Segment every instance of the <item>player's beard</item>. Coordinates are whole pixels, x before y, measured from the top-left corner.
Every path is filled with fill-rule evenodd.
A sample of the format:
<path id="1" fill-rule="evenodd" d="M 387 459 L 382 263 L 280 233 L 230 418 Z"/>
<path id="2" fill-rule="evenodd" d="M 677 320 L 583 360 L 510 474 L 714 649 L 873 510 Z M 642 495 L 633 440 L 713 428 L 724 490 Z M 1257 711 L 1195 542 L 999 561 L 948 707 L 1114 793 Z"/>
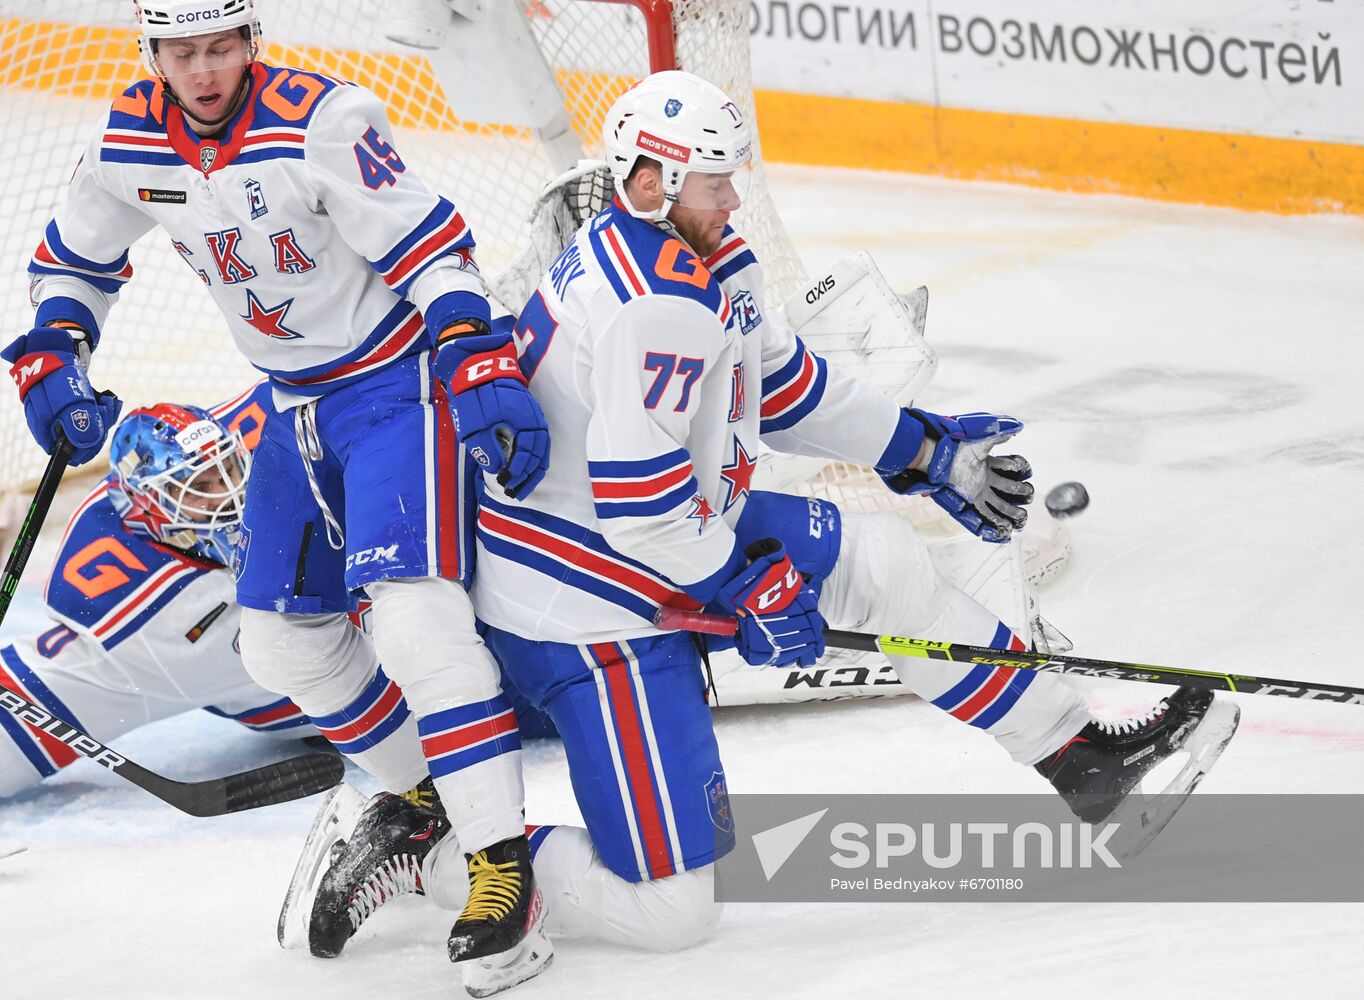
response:
<path id="1" fill-rule="evenodd" d="M 679 212 L 675 206 L 669 214 L 668 221 L 675 232 L 680 235 L 690 248 L 704 259 L 717 251 L 723 238 L 723 229 L 728 216 L 718 221 L 709 217 L 712 213 Z"/>

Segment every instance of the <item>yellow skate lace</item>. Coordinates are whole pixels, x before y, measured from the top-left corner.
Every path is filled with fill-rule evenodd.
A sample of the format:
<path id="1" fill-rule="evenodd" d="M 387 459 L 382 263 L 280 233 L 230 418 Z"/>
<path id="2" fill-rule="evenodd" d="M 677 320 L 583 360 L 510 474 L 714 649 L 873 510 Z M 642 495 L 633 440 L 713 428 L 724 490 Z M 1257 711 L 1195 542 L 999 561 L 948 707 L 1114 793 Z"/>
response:
<path id="1" fill-rule="evenodd" d="M 459 923 L 483 920 L 501 921 L 512 909 L 521 895 L 522 879 L 519 864 L 514 860 L 499 864 L 489 861 L 486 850 L 473 855 L 469 863 L 470 895 L 459 919 Z"/>
<path id="2" fill-rule="evenodd" d="M 439 800 L 434 786 L 423 783 L 404 792 L 398 793 L 399 797 L 418 807 L 430 810 L 436 807 Z"/>

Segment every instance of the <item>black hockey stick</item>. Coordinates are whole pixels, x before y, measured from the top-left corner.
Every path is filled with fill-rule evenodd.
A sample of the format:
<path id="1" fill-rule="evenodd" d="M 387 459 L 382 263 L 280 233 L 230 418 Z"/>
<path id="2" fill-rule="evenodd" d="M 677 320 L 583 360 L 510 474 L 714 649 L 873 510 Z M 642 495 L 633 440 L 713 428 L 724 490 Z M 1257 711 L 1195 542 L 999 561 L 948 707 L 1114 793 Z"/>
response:
<path id="1" fill-rule="evenodd" d="M 0 706 L 20 721 L 36 728 L 60 741 L 77 753 L 103 766 L 180 810 L 196 817 L 218 816 L 290 801 L 325 791 L 340 783 L 344 774 L 344 761 L 339 755 L 330 753 L 309 753 L 232 775 L 195 782 L 179 782 L 150 771 L 97 741 L 16 692 L 0 686 Z"/>
<path id="2" fill-rule="evenodd" d="M 946 643 L 889 635 L 874 635 L 826 628 L 825 641 L 831 647 L 882 653 L 891 656 L 908 656 L 1120 680 L 1185 686 L 1244 693 L 1364 705 L 1364 688 L 1234 674 L 1170 668 L 1145 664 L 1011 650 L 1000 650 L 958 643 Z M 731 618 L 664 607 L 655 615 L 655 625 L 662 629 L 732 636 L 737 623 Z"/>
<path id="3" fill-rule="evenodd" d="M 345 763 L 334 753 L 310 753 L 227 777 L 187 783 L 174 781 L 146 769 L 122 756 L 18 693 L 0 685 L 0 706 L 20 720 L 59 740 L 74 751 L 111 770 L 178 809 L 195 816 L 214 816 L 285 802 L 327 790 L 342 781 Z M 2 624 L 73 450 L 60 432 L 54 450 L 7 562 L 0 588 L 0 620 Z"/>
<path id="4" fill-rule="evenodd" d="M 63 434 L 58 430 L 55 447 L 41 479 L 39 486 L 17 535 L 16 541 L 3 570 L 3 580 L 0 584 L 0 624 L 4 620 L 33 547 L 64 473 L 73 449 Z"/>

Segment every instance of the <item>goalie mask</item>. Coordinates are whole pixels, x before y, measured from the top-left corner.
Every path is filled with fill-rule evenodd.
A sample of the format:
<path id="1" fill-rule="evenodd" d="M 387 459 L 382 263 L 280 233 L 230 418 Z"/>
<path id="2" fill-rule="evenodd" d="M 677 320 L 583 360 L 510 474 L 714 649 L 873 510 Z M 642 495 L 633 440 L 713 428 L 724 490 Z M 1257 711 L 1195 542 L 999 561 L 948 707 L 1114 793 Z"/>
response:
<path id="1" fill-rule="evenodd" d="M 136 534 L 212 562 L 231 565 L 239 533 L 250 457 L 239 432 L 230 432 L 202 408 L 164 403 L 135 410 L 119 423 L 112 434 L 110 457 L 118 488 L 109 493 L 126 527 Z"/>
<path id="2" fill-rule="evenodd" d="M 747 195 L 751 181 L 753 134 L 743 113 L 725 92 L 694 75 L 679 71 L 666 71 L 650 75 L 620 97 L 608 112 L 604 124 L 604 142 L 618 197 L 633 216 L 656 222 L 664 220 L 673 204 L 702 211 L 735 210 Z M 625 194 L 625 182 L 641 155 L 661 164 L 665 202 L 654 212 L 638 211 Z"/>

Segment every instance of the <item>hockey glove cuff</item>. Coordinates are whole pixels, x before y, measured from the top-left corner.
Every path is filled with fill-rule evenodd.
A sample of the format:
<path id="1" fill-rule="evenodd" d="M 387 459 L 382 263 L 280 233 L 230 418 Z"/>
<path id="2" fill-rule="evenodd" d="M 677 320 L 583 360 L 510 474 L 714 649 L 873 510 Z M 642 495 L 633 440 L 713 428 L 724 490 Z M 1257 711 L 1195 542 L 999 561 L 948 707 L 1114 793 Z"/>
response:
<path id="1" fill-rule="evenodd" d="M 824 652 L 824 620 L 818 609 L 818 598 L 796 569 L 779 541 L 768 537 L 752 543 L 745 551 L 751 562 L 716 593 L 716 604 L 737 618 L 736 648 L 747 663 L 757 666 L 811 666 Z"/>
<path id="2" fill-rule="evenodd" d="M 450 405 L 458 433 L 469 453 L 487 473 L 493 473 L 509 497 L 528 496 L 543 479 L 548 469 L 550 446 L 547 424 L 538 404 L 530 393 L 509 335 L 490 333 L 487 324 L 477 317 L 456 322 L 440 333 L 434 365 L 437 378 L 448 388 Z"/>
<path id="3" fill-rule="evenodd" d="M 1033 499 L 1030 464 L 1020 455 L 993 456 L 990 451 L 1022 430 L 1022 422 L 1007 416 L 974 412 L 954 418 L 912 409 L 904 411 L 924 425 L 926 441 L 931 448 L 926 462 L 891 474 L 882 473 L 882 478 L 893 491 L 903 494 L 928 494 L 963 526 L 988 542 L 1004 542 L 1027 522 L 1025 506 Z"/>
<path id="4" fill-rule="evenodd" d="M 111 392 L 97 392 L 91 388 L 80 352 L 84 331 L 40 326 L 16 339 L 0 352 L 0 357 L 11 364 L 10 374 L 17 386 L 31 434 L 47 454 L 51 454 L 55 446 L 58 427 L 72 446 L 71 466 L 80 466 L 100 454 L 109 430 L 118 418 L 123 403 Z"/>

